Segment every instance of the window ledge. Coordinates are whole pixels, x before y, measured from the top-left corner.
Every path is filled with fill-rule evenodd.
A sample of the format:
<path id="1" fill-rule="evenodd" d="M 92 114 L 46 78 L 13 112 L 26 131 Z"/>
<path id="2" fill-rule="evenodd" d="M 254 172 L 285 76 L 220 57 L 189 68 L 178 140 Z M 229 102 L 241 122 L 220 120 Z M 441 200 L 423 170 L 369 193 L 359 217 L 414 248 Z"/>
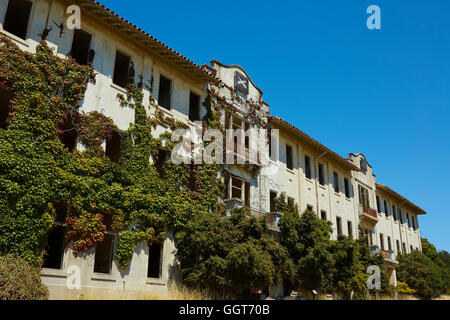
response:
<path id="1" fill-rule="evenodd" d="M 293 169 L 286 168 L 286 171 L 292 174 L 296 174 L 295 173 L 293 170 Z"/>
<path id="2" fill-rule="evenodd" d="M 42 275 L 40 276 L 50 277 L 67 278 L 67 273 L 62 271 L 61 269 L 57 269 L 43 268 L 40 273 Z"/>
<path id="3" fill-rule="evenodd" d="M 352 200 L 350 198 L 346 196 L 345 199 L 350 202 Z"/>
<path id="4" fill-rule="evenodd" d="M 159 110 L 163 112 L 169 116 L 173 118 L 174 118 L 174 114 L 172 112 L 173 109 L 172 106 L 170 110 L 165 108 L 166 107 L 163 107 L 158 104 L 157 106 Z"/>
<path id="5" fill-rule="evenodd" d="M 339 193 L 335 191 L 334 193 L 336 195 L 334 196 L 341 197 L 340 193 Z"/>
<path id="6" fill-rule="evenodd" d="M 124 94 L 127 94 L 127 92 L 126 88 L 124 88 L 116 84 L 112 83 L 111 82 L 111 86 L 112 88 L 117 90 Z"/>
<path id="7" fill-rule="evenodd" d="M 164 286 L 166 285 L 166 281 L 163 280 L 159 278 L 147 278 L 146 280 L 146 284 L 149 285 L 153 285 Z"/>
<path id="8" fill-rule="evenodd" d="M 309 177 L 308 179 L 305 175 L 305 180 L 311 183 L 312 183 L 312 181 Z"/>
<path id="9" fill-rule="evenodd" d="M 92 277 L 91 275 L 91 280 L 102 281 L 112 282 L 116 282 L 116 280 L 115 276 L 111 274 L 93 273 Z"/>
<path id="10" fill-rule="evenodd" d="M 23 45 L 24 46 L 29 47 L 29 45 L 28 41 L 18 37 L 11 33 L 3 29 L 0 29 L 0 33 L 1 33 L 7 36 L 13 40 Z"/>

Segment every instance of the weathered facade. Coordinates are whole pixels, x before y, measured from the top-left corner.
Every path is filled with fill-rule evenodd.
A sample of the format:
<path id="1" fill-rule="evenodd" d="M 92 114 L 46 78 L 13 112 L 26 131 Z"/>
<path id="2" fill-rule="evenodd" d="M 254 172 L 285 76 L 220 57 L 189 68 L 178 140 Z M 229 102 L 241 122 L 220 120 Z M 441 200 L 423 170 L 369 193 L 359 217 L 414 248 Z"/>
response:
<path id="1" fill-rule="evenodd" d="M 98 111 L 111 118 L 121 130 L 126 130 L 134 120 L 134 111 L 121 105 L 116 95 L 125 93 L 122 71 L 129 72 L 130 65 L 146 82 L 154 84 L 149 88 L 144 88 L 144 98 L 148 114 L 153 113 L 156 103 L 166 115 L 192 126 L 207 112 L 201 104 L 210 90 L 225 102 L 222 122 L 226 129 L 279 129 L 279 155 L 272 155 L 267 164 L 258 157 L 255 163 L 225 164 L 222 173 L 227 189 L 224 201 L 227 208 L 247 205 L 256 216 L 271 212 L 271 200 L 282 192 L 286 193 L 288 200 L 298 204 L 301 212 L 308 209 L 317 213 L 319 217 L 332 221 L 334 240 L 341 234 L 357 238 L 359 224 L 367 233 L 374 251 L 381 250 L 390 271 L 391 283 L 395 283 L 396 254 L 421 248 L 418 216 L 426 212 L 389 188 L 377 183 L 371 167 L 363 154 L 350 154 L 348 158 L 342 157 L 284 120 L 269 115 L 269 105 L 263 101 L 263 91 L 256 86 L 243 68 L 237 65 L 226 65 L 214 60 L 207 66 L 200 67 L 96 2 L 89 0 L 70 1 L 58 0 L 0 0 L 0 32 L 12 38 L 23 50 L 34 52 L 44 30 L 52 28 L 46 39 L 49 45 L 59 56 L 64 57 L 70 52 L 80 52 L 75 58 L 90 59 L 97 74 L 95 84 L 89 84 L 81 109 L 85 112 Z M 127 269 L 123 272 L 111 257 L 111 267 L 96 273 L 96 249 L 75 257 L 67 247 L 60 266 L 42 269 L 42 279 L 50 290 L 50 297 L 56 299 L 91 297 L 118 298 L 122 297 L 137 298 L 160 291 L 166 291 L 177 265 L 173 255 L 175 246 L 170 233 L 158 252 L 151 251 L 146 244 L 139 244 Z M 81 29 L 64 29 L 62 34 L 56 25 L 65 24 L 68 17 L 65 9 L 74 3 L 81 8 Z M 67 289 L 67 281 L 73 265 L 81 267 L 81 290 Z M 270 149 L 259 140 L 255 146 L 245 141 L 245 156 L 252 149 Z M 273 295 L 281 295 L 283 290 L 273 290 Z M 13 20 L 16 14 L 27 18 Z M 159 136 L 163 128 L 154 132 Z M 232 153 L 237 150 L 225 150 Z"/>

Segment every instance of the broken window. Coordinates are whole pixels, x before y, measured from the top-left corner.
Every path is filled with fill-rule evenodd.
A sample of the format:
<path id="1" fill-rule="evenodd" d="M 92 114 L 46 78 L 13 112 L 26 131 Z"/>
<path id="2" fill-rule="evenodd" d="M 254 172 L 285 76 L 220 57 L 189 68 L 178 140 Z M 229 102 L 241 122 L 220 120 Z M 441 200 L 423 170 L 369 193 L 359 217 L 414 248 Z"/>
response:
<path id="1" fill-rule="evenodd" d="M 293 168 L 293 156 L 292 147 L 288 145 L 286 145 L 286 164 L 287 168 L 292 170 Z"/>
<path id="2" fill-rule="evenodd" d="M 390 216 L 389 215 L 389 209 L 387 203 L 387 202 L 388 201 L 384 200 L 384 206 L 385 212 L 384 212 L 386 217 Z"/>
<path id="3" fill-rule="evenodd" d="M 344 186 L 345 196 L 348 198 L 350 198 L 350 183 L 348 178 L 344 178 Z"/>
<path id="4" fill-rule="evenodd" d="M 115 67 L 114 70 L 113 83 L 119 86 L 125 88 L 129 80 L 129 74 L 131 59 L 130 57 L 124 54 L 119 51 L 116 51 Z"/>
<path id="5" fill-rule="evenodd" d="M 75 149 L 78 133 L 76 127 L 76 119 L 72 111 L 70 111 L 66 113 L 66 115 L 64 120 L 61 125 L 60 123 L 59 130 L 60 130 L 59 137 L 61 141 L 67 149 L 71 152 Z"/>
<path id="6" fill-rule="evenodd" d="M 190 91 L 189 115 L 189 120 L 194 121 L 199 121 L 200 119 L 200 96 Z"/>
<path id="7" fill-rule="evenodd" d="M 10 0 L 7 9 L 3 26 L 3 29 L 18 37 L 25 40 L 27 36 L 27 32 L 32 5 L 32 2 L 27 0 Z"/>
<path id="8" fill-rule="evenodd" d="M 65 203 L 58 203 L 53 203 L 56 213 L 55 224 L 48 236 L 47 241 L 47 245 L 43 259 L 43 268 L 58 269 L 62 269 L 62 264 L 64 251 L 65 229 L 65 221 L 67 214 L 67 207 Z"/>
<path id="9" fill-rule="evenodd" d="M 326 211 L 322 210 L 321 211 L 321 219 L 323 220 L 327 220 L 327 215 Z"/>
<path id="10" fill-rule="evenodd" d="M 347 223 L 348 232 L 348 236 L 353 239 L 353 232 L 352 223 L 353 222 L 349 221 Z"/>
<path id="11" fill-rule="evenodd" d="M 273 191 L 270 191 L 270 212 L 275 212 L 275 200 L 277 196 L 277 193 Z"/>
<path id="12" fill-rule="evenodd" d="M 88 64 L 90 48 L 91 45 L 92 35 L 85 31 L 80 29 L 74 29 L 74 33 L 71 51 L 71 55 L 79 64 L 84 65 Z"/>
<path id="13" fill-rule="evenodd" d="M 158 98 L 158 104 L 162 107 L 168 110 L 172 109 L 171 108 L 171 93 L 172 81 L 162 75 L 160 75 L 159 91 Z"/>
<path id="14" fill-rule="evenodd" d="M 157 242 L 149 246 L 149 253 L 148 264 L 147 277 L 150 278 L 160 278 L 162 273 L 162 260 L 163 244 L 158 242 Z"/>
<path id="15" fill-rule="evenodd" d="M 10 102 L 12 98 L 12 91 L 4 87 L 0 86 L 0 127 L 1 129 L 5 129 L 9 126 L 8 119 L 10 108 Z"/>
<path id="16" fill-rule="evenodd" d="M 318 172 L 319 184 L 323 186 L 325 183 L 325 179 L 324 168 L 322 164 L 320 162 L 318 165 Z"/>
<path id="17" fill-rule="evenodd" d="M 229 182 L 230 184 L 230 174 L 226 171 L 224 171 L 223 174 L 225 187 L 224 190 L 224 199 L 229 199 L 230 197 Z"/>
<path id="18" fill-rule="evenodd" d="M 337 230 L 337 234 L 338 236 L 342 235 L 342 226 L 341 219 L 340 217 L 336 217 Z"/>
<path id="19" fill-rule="evenodd" d="M 337 172 L 333 172 L 333 183 L 334 189 L 336 193 L 339 193 L 339 177 Z"/>
<path id="20" fill-rule="evenodd" d="M 307 156 L 305 156 L 305 174 L 306 178 L 311 179 L 311 162 L 309 157 Z"/>
<path id="21" fill-rule="evenodd" d="M 102 273 L 109 274 L 111 271 L 112 266 L 114 245 L 115 241 L 116 235 L 115 233 L 111 231 L 112 219 L 112 215 L 108 214 L 103 216 L 103 222 L 107 228 L 103 241 L 96 244 L 94 268 L 94 272 L 98 273 Z"/>
<path id="22" fill-rule="evenodd" d="M 110 139 L 106 141 L 105 155 L 113 162 L 118 163 L 120 159 L 121 151 L 121 145 L 122 137 L 120 133 L 114 130 L 113 129 L 112 134 Z"/>
<path id="23" fill-rule="evenodd" d="M 312 205 L 307 205 L 307 211 L 312 212 L 313 212 L 314 208 Z"/>
<path id="24" fill-rule="evenodd" d="M 245 188 L 244 203 L 245 206 L 250 207 L 250 183 L 246 181 L 244 184 L 245 184 Z"/>
<path id="25" fill-rule="evenodd" d="M 359 191 L 359 200 L 360 204 L 364 206 L 369 207 L 369 193 L 368 189 L 360 185 L 358 185 Z"/>

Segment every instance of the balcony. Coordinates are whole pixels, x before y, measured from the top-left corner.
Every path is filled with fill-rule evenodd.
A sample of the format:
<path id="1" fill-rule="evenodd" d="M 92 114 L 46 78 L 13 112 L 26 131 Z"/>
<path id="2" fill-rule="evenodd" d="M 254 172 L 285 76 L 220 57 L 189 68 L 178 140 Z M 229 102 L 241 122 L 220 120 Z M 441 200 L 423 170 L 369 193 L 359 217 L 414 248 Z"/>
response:
<path id="1" fill-rule="evenodd" d="M 236 145 L 235 143 L 233 148 L 227 148 L 226 144 L 224 142 L 224 159 L 226 163 L 227 155 L 228 154 L 232 154 L 234 158 L 234 164 L 243 166 L 249 169 L 257 169 L 263 166 L 262 163 L 260 152 L 257 151 L 259 150 L 252 150 L 256 157 L 256 159 L 251 159 L 250 156 L 250 149 L 246 147 L 244 147 L 244 154 L 239 154 L 238 152 L 237 143 Z M 245 162 L 245 164 L 242 164 L 238 162 Z"/>
<path id="2" fill-rule="evenodd" d="M 359 213 L 360 219 L 362 226 L 368 230 L 372 230 L 373 228 L 377 223 L 378 222 L 377 211 L 369 207 L 364 205 L 360 205 L 359 208 Z"/>
<path id="3" fill-rule="evenodd" d="M 243 206 L 243 202 L 241 199 L 237 198 L 228 198 L 230 199 L 225 199 L 224 202 L 226 210 L 227 215 L 229 215 L 231 214 L 231 210 L 235 208 L 242 208 Z"/>
<path id="4" fill-rule="evenodd" d="M 280 229 L 281 225 L 280 224 L 281 216 L 284 214 L 280 212 L 272 212 L 268 214 L 267 223 L 268 230 L 277 233 L 278 233 L 282 230 Z"/>
<path id="5" fill-rule="evenodd" d="M 394 251 L 390 250 L 380 250 L 378 246 L 374 245 L 376 246 L 370 246 L 370 251 L 371 255 L 374 255 L 379 253 L 383 257 L 384 261 L 387 266 L 394 266 L 398 265 L 398 261 L 396 261 Z"/>

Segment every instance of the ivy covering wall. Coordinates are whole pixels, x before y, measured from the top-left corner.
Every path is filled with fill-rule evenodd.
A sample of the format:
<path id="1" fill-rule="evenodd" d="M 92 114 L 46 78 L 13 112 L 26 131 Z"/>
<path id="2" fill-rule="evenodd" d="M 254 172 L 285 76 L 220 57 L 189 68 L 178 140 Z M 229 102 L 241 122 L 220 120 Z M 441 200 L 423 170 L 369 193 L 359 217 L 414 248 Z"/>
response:
<path id="1" fill-rule="evenodd" d="M 217 199 L 223 187 L 217 173 L 220 168 L 216 165 L 204 165 L 193 170 L 189 166 L 172 164 L 161 159 L 164 153 L 170 152 L 174 142 L 163 143 L 163 138 L 171 137 L 167 131 L 156 139 L 151 133 L 159 124 L 171 131 L 184 125 L 164 116 L 160 110 L 148 116 L 143 100 L 143 84 L 140 78 L 137 85 L 131 78 L 127 87 L 127 95 L 117 97 L 122 105 L 134 108 L 135 121 L 122 135 L 122 149 L 119 163 L 112 162 L 104 153 L 101 142 L 111 140 L 112 130 L 117 130 L 112 120 L 97 112 L 79 113 L 80 104 L 89 82 L 95 82 L 95 74 L 92 66 L 81 66 L 72 60 L 56 57 L 44 40 L 37 48 L 35 54 L 22 51 L 8 37 L 0 37 L 0 85 L 13 93 L 8 120 L 10 124 L 6 129 L 0 129 L 0 253 L 15 253 L 31 262 L 41 263 L 48 233 L 54 225 L 56 216 L 55 206 L 62 203 L 67 206 L 67 243 L 71 243 L 74 254 L 87 251 L 103 240 L 106 229 L 105 220 L 112 221 L 112 230 L 120 232 L 116 257 L 122 267 L 126 267 L 132 256 L 134 247 L 138 242 L 146 241 L 150 244 L 164 238 L 166 230 L 177 231 L 191 219 L 193 215 L 217 210 Z M 77 143 L 81 143 L 85 148 L 83 152 L 75 150 L 71 153 L 61 141 L 62 125 L 68 118 L 77 132 Z M 217 111 L 205 118 L 204 128 L 217 124 L 216 118 L 221 113 Z M 210 103 L 206 108 L 211 111 L 218 107 Z M 195 188 L 191 191 L 189 182 L 195 179 Z"/>

